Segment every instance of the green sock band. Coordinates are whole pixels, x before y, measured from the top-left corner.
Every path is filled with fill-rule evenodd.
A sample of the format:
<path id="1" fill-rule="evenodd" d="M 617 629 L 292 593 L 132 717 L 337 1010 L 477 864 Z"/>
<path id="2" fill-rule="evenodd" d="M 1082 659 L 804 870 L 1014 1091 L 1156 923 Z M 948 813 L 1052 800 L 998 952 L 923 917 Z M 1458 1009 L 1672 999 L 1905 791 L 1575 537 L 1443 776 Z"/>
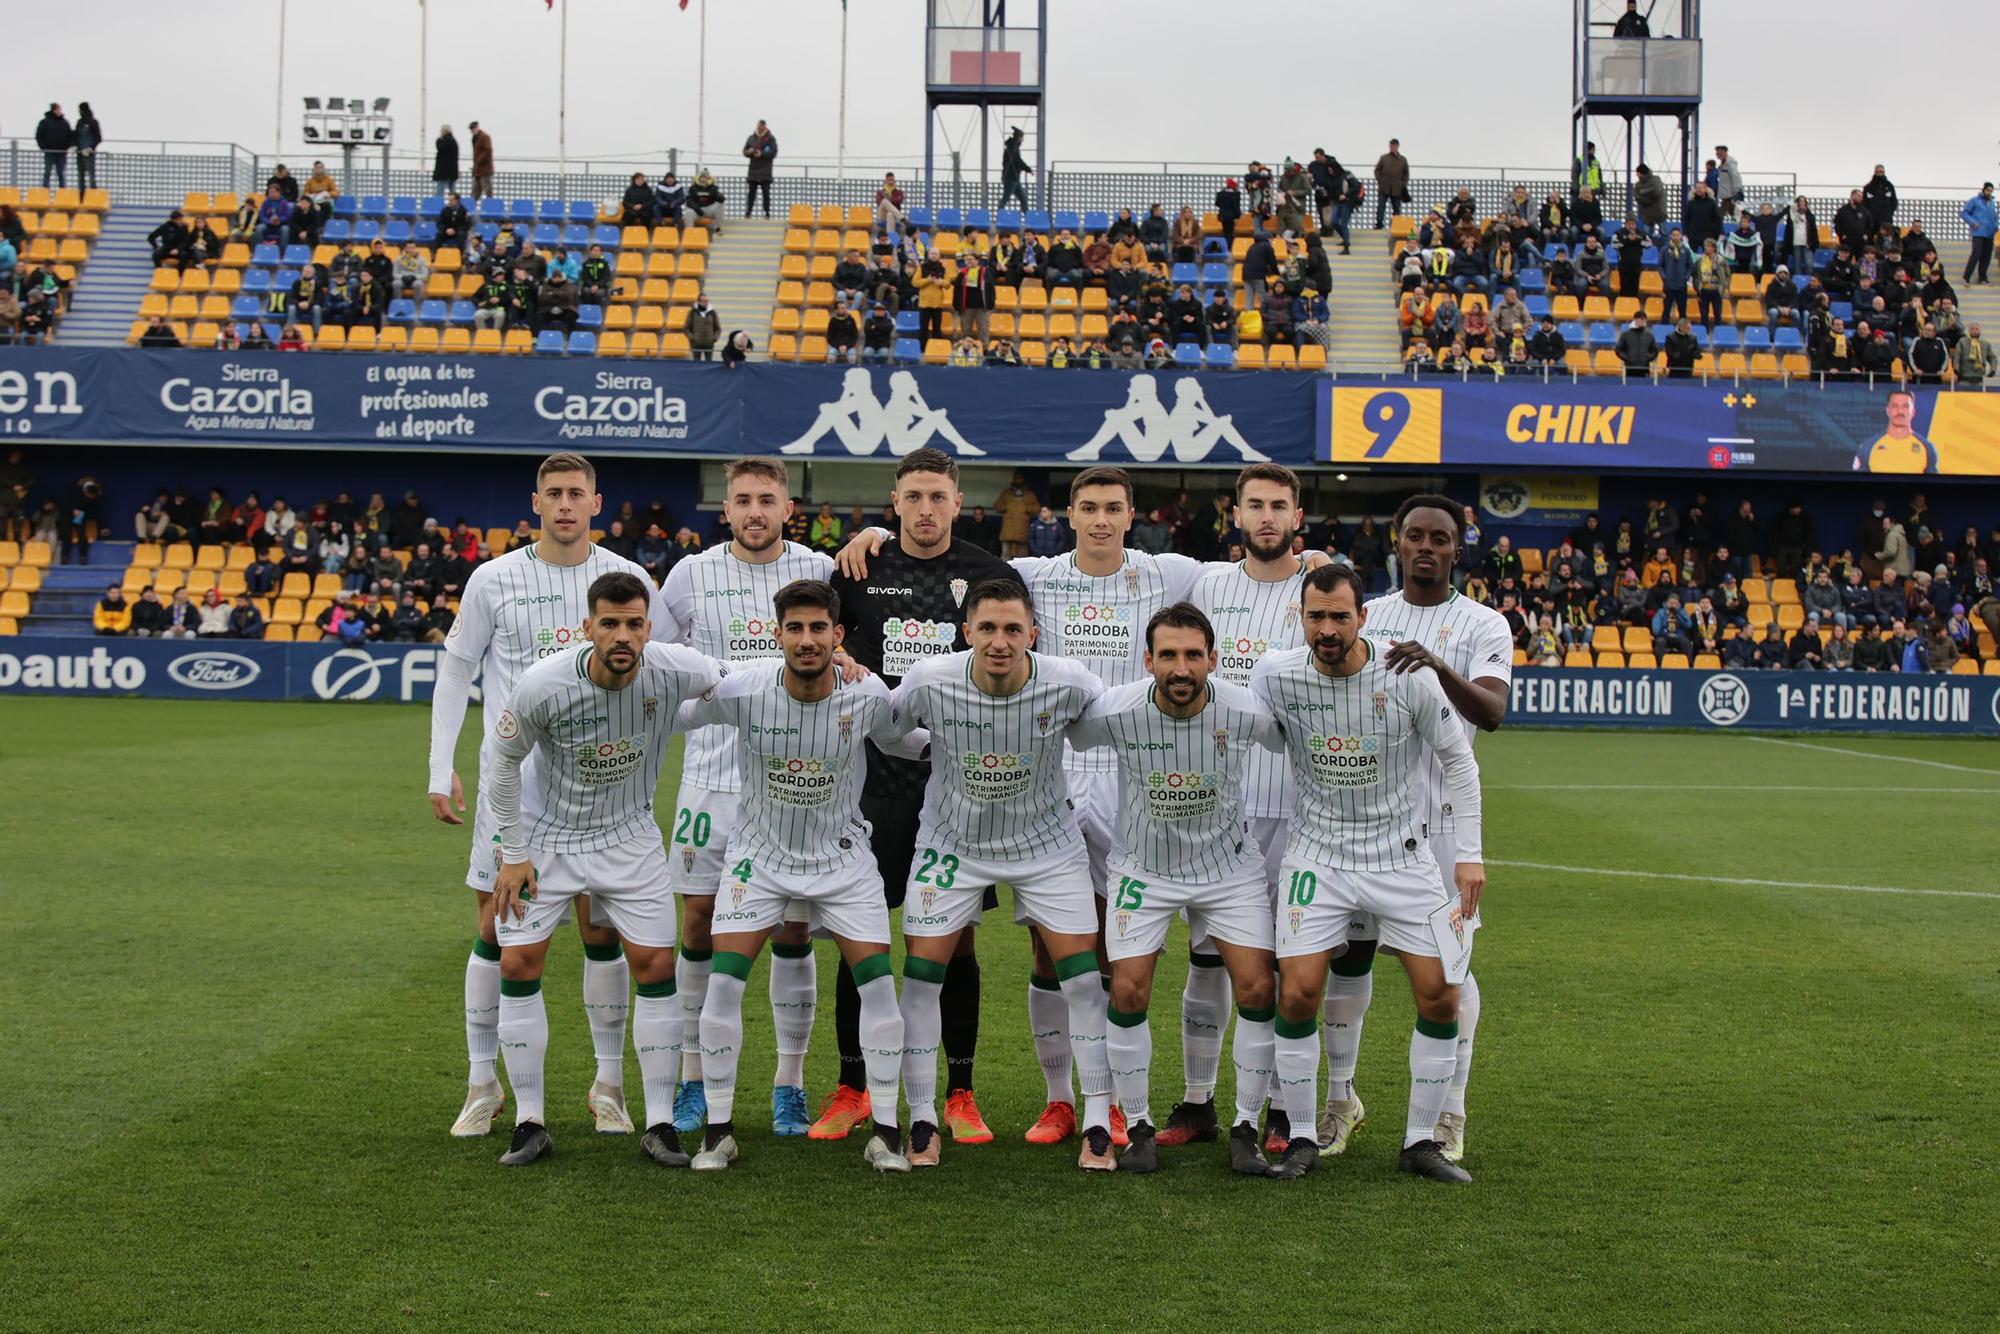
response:
<path id="1" fill-rule="evenodd" d="M 661 982 L 636 984 L 636 995 L 645 998 L 663 998 L 675 996 L 677 988 L 675 979 L 671 977 Z"/>
<path id="2" fill-rule="evenodd" d="M 1085 950 L 1057 961 L 1055 965 L 1058 978 L 1062 981 L 1066 981 L 1086 973 L 1098 971 L 1098 961 L 1094 950 Z"/>
<path id="3" fill-rule="evenodd" d="M 810 942 L 795 945 L 782 943 L 773 941 L 772 946 L 772 952 L 775 957 L 793 959 L 811 957 L 813 953 L 813 948 Z"/>
<path id="4" fill-rule="evenodd" d="M 502 997 L 524 997 L 536 995 L 541 990 L 541 978 L 519 980 L 503 978 L 502 977 L 500 988 Z"/>
<path id="5" fill-rule="evenodd" d="M 1147 1021 L 1147 1011 L 1143 1009 L 1137 1012 L 1125 1012 L 1113 1006 L 1107 1008 L 1107 1017 L 1112 1025 L 1129 1028 L 1144 1025 Z"/>
<path id="6" fill-rule="evenodd" d="M 754 963 L 753 958 L 732 951 L 725 950 L 713 953 L 712 974 L 725 974 L 747 982 Z"/>
<path id="7" fill-rule="evenodd" d="M 605 944 L 584 943 L 584 950 L 587 960 L 600 963 L 615 961 L 621 957 L 622 948 L 618 940 Z"/>
<path id="8" fill-rule="evenodd" d="M 705 962 L 710 960 L 713 955 L 712 949 L 694 949 L 682 944 L 679 948 L 679 953 L 681 958 L 690 962 Z"/>
<path id="9" fill-rule="evenodd" d="M 1274 1031 L 1277 1037 L 1296 1039 L 1314 1037 L 1318 1034 L 1318 1017 L 1314 1015 L 1301 1020 L 1293 1021 L 1280 1016 L 1275 1017 Z"/>
<path id="10" fill-rule="evenodd" d="M 472 945 L 472 956 L 490 962 L 498 962 L 501 958 L 501 948 L 495 943 L 488 942 L 476 935 Z"/>
<path id="11" fill-rule="evenodd" d="M 1365 948 L 1351 945 L 1346 953 L 1330 962 L 1330 972 L 1335 975 L 1350 978 L 1364 976 L 1371 971 L 1377 954 L 1371 941 Z"/>
<path id="12" fill-rule="evenodd" d="M 947 974 L 947 965 L 913 956 L 906 956 L 904 975 L 906 979 L 912 979 L 942 985 Z M 859 969 L 854 969 L 857 986 L 860 982 Z"/>
<path id="13" fill-rule="evenodd" d="M 1190 967 L 1209 969 L 1222 967 L 1224 960 L 1218 955 L 1195 953 L 1191 951 L 1188 957 Z"/>
<path id="14" fill-rule="evenodd" d="M 1254 1009 L 1248 1008 L 1239 1004 L 1237 1010 L 1239 1018 L 1246 1022 L 1257 1023 L 1263 1023 L 1274 1022 L 1276 1015 L 1275 1005 Z"/>
<path id="15" fill-rule="evenodd" d="M 1053 978 L 1045 978 L 1031 973 L 1030 984 L 1032 988 L 1047 991 L 1060 991 L 1060 982 Z"/>
<path id="16" fill-rule="evenodd" d="M 884 952 L 866 956 L 853 966 L 850 971 L 856 986 L 861 986 L 880 978 L 892 976 L 892 971 L 889 954 Z"/>
<path id="17" fill-rule="evenodd" d="M 1419 1016 L 1416 1020 L 1416 1031 L 1419 1035 L 1435 1039 L 1455 1040 L 1459 1034 L 1459 1022 L 1456 1018 L 1447 1022 L 1430 1021 Z"/>

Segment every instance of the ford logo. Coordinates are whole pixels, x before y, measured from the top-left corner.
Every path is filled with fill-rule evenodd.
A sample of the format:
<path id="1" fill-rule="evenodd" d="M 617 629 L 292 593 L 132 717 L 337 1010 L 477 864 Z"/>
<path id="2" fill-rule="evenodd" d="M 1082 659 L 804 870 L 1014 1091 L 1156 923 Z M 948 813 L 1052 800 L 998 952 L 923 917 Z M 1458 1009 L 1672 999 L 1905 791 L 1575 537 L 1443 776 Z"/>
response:
<path id="1" fill-rule="evenodd" d="M 261 673 L 260 665 L 248 657 L 228 652 L 204 652 L 183 656 L 171 662 L 166 669 L 168 676 L 177 683 L 192 689 L 211 691 L 226 691 L 241 688 L 256 680 Z"/>

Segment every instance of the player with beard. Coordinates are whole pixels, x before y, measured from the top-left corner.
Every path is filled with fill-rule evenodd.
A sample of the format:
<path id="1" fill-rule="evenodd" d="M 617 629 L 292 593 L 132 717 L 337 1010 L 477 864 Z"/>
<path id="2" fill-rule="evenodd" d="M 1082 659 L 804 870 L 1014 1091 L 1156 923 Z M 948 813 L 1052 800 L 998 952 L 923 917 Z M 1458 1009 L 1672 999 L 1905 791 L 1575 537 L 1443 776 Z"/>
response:
<path id="1" fill-rule="evenodd" d="M 892 688 L 920 662 L 967 648 L 961 627 L 967 590 L 993 578 L 1018 581 L 1006 563 L 982 548 L 953 540 L 953 525 L 963 505 L 956 461 L 939 450 L 923 448 L 906 456 L 896 470 L 892 500 L 901 530 L 863 577 L 834 576 L 847 652 Z M 871 842 L 889 908 L 901 908 L 908 883 L 922 802 L 932 766 L 880 752 L 871 741 L 860 811 L 871 827 Z M 944 1124 L 958 1144 L 988 1143 L 993 1137 L 978 1108 L 973 1082 L 980 999 L 980 974 L 972 926 L 963 931 L 946 971 L 939 999 L 947 1076 Z M 871 1120 L 861 1030 L 861 996 L 844 959 L 836 983 L 836 1036 L 840 1058 L 840 1083 L 826 1099 L 809 1133 L 813 1139 L 838 1140 Z"/>
<path id="2" fill-rule="evenodd" d="M 1390 670 L 1400 674 L 1425 667 L 1434 671 L 1471 742 L 1479 731 L 1497 731 L 1506 716 L 1511 685 L 1513 642 L 1504 616 L 1453 589 L 1452 574 L 1460 553 L 1462 508 L 1446 497 L 1421 493 L 1404 501 L 1395 518 L 1403 588 L 1368 602 L 1365 635 Z M 1371 925 L 1362 919 L 1350 936 L 1348 951 L 1332 963 L 1323 1034 L 1329 1070 L 1327 1101 L 1318 1125 L 1321 1149 L 1339 1153 L 1365 1113 L 1351 1086 L 1364 1018 L 1372 996 L 1372 964 L 1377 945 Z M 1469 973 L 1459 991 L 1459 1027 L 1451 1087 L 1434 1135 L 1450 1162 L 1462 1161 L 1465 1141 L 1465 1095 L 1482 998 L 1475 977 Z M 1427 767 L 1425 835 L 1448 888 L 1455 855 L 1453 805 L 1444 797 L 1442 763 L 1432 754 Z"/>

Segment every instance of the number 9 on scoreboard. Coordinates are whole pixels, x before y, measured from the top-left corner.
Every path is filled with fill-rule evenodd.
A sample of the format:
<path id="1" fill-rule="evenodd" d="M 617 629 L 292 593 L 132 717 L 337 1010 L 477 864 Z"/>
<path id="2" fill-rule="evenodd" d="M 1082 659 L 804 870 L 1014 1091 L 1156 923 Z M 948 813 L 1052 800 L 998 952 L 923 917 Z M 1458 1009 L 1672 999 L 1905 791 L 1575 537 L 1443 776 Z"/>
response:
<path id="1" fill-rule="evenodd" d="M 1356 388 L 1333 387 L 1331 393 L 1328 434 L 1328 460 L 1335 463 L 1434 464 L 1441 462 L 1442 390 L 1392 387 Z"/>

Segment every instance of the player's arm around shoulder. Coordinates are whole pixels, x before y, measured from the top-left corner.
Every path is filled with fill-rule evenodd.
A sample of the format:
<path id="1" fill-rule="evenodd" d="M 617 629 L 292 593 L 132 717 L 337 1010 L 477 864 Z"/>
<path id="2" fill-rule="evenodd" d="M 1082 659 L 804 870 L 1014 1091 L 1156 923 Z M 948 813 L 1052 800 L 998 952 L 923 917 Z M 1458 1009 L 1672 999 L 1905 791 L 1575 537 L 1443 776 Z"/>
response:
<path id="1" fill-rule="evenodd" d="M 1170 604 L 1188 600 L 1201 576 L 1213 566 L 1218 565 L 1225 570 L 1231 568 L 1228 563 L 1205 563 L 1177 552 L 1165 552 L 1151 557 L 1154 566 L 1162 576 L 1166 602 Z"/>
<path id="2" fill-rule="evenodd" d="M 1282 752 L 1284 748 L 1283 734 L 1273 710 L 1250 687 L 1210 677 L 1210 682 L 1217 704 L 1244 717 L 1249 731 L 1243 739 L 1251 744 L 1260 745 L 1270 750 Z"/>
<path id="3" fill-rule="evenodd" d="M 1087 705 L 1066 730 L 1066 737 L 1072 748 L 1080 751 L 1111 746 L 1116 738 L 1116 719 L 1126 711 L 1134 685 L 1151 689 L 1152 683 L 1150 676 L 1142 681 L 1104 691 Z"/>
<path id="4" fill-rule="evenodd" d="M 1072 659 L 1050 657 L 1036 652 L 1035 662 L 1052 671 L 1054 678 L 1074 691 L 1072 720 L 1081 716 L 1084 710 L 1107 693 L 1104 684 L 1093 672 Z"/>

